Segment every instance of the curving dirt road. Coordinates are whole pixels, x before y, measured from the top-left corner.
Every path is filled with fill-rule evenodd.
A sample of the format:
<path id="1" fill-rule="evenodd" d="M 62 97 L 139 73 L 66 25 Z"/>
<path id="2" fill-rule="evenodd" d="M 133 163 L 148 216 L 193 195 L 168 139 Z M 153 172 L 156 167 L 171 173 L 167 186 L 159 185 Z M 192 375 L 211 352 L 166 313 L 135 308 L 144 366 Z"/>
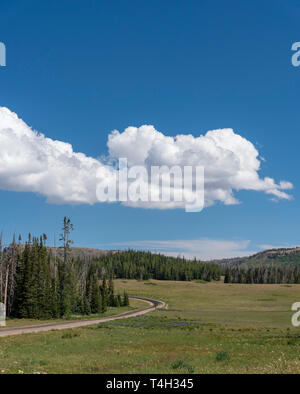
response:
<path id="1" fill-rule="evenodd" d="M 150 307 L 140 310 L 136 310 L 127 312 L 117 315 L 109 317 L 101 318 L 96 318 L 92 319 L 63 322 L 50 323 L 24 327 L 12 328 L 5 329 L 0 329 L 0 337 L 8 336 L 13 335 L 18 335 L 28 333 L 35 333 L 44 331 L 59 330 L 74 328 L 97 324 L 106 322 L 114 320 L 138 316 L 145 314 L 154 310 L 163 308 L 166 304 L 164 302 L 143 297 L 130 296 L 129 298 L 135 299 L 139 300 L 144 301 L 151 305 Z"/>

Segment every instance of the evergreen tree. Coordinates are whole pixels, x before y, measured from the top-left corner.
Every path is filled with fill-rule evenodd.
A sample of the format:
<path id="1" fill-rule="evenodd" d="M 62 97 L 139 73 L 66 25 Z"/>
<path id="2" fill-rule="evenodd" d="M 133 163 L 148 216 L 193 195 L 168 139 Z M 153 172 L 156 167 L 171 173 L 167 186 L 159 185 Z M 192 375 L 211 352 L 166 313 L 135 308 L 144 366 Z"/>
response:
<path id="1" fill-rule="evenodd" d="M 64 217 L 62 232 L 60 239 L 63 243 L 64 254 L 63 257 L 63 262 L 64 263 L 60 264 L 59 271 L 60 289 L 59 293 L 60 297 L 60 315 L 61 317 L 65 316 L 69 316 L 72 310 L 72 294 L 71 271 L 70 266 L 67 265 L 68 249 L 69 251 L 70 245 L 74 242 L 70 238 L 70 234 L 73 229 L 73 225 L 68 217 Z"/>
<path id="2" fill-rule="evenodd" d="M 129 306 L 129 298 L 127 293 L 126 292 L 125 290 L 123 296 L 123 301 L 122 305 L 125 306 Z"/>
<path id="3" fill-rule="evenodd" d="M 88 315 L 91 313 L 91 308 L 90 303 L 87 296 L 85 296 L 83 302 L 83 314 Z"/>
<path id="4" fill-rule="evenodd" d="M 101 301 L 102 299 L 101 308 L 101 312 L 103 313 L 107 311 L 108 305 L 108 290 L 105 276 L 104 276 L 102 281 L 101 290 Z"/>
<path id="5" fill-rule="evenodd" d="M 115 304 L 114 289 L 113 278 L 111 273 L 108 286 L 108 305 L 110 306 L 114 306 Z"/>
<path id="6" fill-rule="evenodd" d="M 117 296 L 118 304 L 118 306 L 122 306 L 122 301 L 121 296 L 119 293 Z"/>
<path id="7" fill-rule="evenodd" d="M 91 299 L 91 313 L 101 313 L 102 311 L 102 300 L 100 288 L 98 282 L 96 275 L 94 275 L 92 279 Z"/>

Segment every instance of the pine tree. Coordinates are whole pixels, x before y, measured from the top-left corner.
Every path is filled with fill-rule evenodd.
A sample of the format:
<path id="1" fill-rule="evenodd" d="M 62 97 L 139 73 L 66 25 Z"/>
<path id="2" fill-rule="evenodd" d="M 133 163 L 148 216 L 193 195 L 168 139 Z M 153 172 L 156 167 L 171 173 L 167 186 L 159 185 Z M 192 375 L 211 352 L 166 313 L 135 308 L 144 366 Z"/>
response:
<path id="1" fill-rule="evenodd" d="M 127 293 L 126 292 L 125 290 L 123 296 L 123 301 L 122 305 L 125 306 L 129 306 L 129 298 Z"/>
<path id="2" fill-rule="evenodd" d="M 105 276 L 104 276 L 102 281 L 101 292 L 101 297 L 102 301 L 101 306 L 101 312 L 103 313 L 107 311 L 108 305 L 108 292 L 106 280 Z"/>
<path id="3" fill-rule="evenodd" d="M 102 310 L 102 299 L 100 289 L 96 275 L 94 275 L 92 279 L 91 298 L 91 313 L 100 313 Z"/>
<path id="4" fill-rule="evenodd" d="M 60 239 L 63 243 L 64 254 L 63 258 L 63 262 L 60 266 L 60 273 L 59 277 L 60 281 L 60 315 L 61 317 L 65 316 L 69 316 L 72 310 L 72 294 L 71 271 L 70 266 L 67 266 L 68 251 L 73 241 L 69 239 L 71 231 L 73 231 L 73 225 L 68 217 L 64 217 L 62 232 Z"/>
<path id="5" fill-rule="evenodd" d="M 70 218 L 64 217 L 62 231 L 62 233 L 59 240 L 63 242 L 64 254 L 63 261 L 65 265 L 67 262 L 67 254 L 71 244 L 73 244 L 73 241 L 69 239 L 71 231 L 75 230 L 74 229 L 74 227 L 70 220 Z"/>
<path id="6" fill-rule="evenodd" d="M 122 301 L 121 296 L 119 293 L 117 296 L 118 306 L 122 306 Z"/>
<path id="7" fill-rule="evenodd" d="M 84 313 L 85 315 L 89 315 L 91 312 L 91 307 L 87 296 L 85 296 L 84 299 Z"/>
<path id="8" fill-rule="evenodd" d="M 110 276 L 108 288 L 108 305 L 110 306 L 114 306 L 115 304 L 114 289 L 113 278 L 111 274 Z"/>

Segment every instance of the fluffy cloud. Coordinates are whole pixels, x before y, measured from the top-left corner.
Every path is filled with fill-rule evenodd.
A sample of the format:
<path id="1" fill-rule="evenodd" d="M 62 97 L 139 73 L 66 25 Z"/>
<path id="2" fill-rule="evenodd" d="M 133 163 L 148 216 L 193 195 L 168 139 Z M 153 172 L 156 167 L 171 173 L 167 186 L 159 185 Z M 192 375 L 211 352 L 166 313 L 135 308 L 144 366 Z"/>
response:
<path id="1" fill-rule="evenodd" d="M 179 135 L 175 137 L 169 137 L 159 132 L 152 126 L 142 126 L 138 128 L 130 127 L 123 132 L 114 131 L 108 136 L 109 161 L 126 156 L 129 166 L 142 165 L 148 168 L 153 165 L 203 166 L 205 170 L 205 202 L 206 206 L 219 202 L 226 204 L 234 204 L 238 202 L 233 192 L 237 190 L 251 190 L 262 191 L 278 199 L 288 199 L 292 198 L 283 190 L 292 189 L 292 183 L 284 181 L 277 183 L 271 178 L 260 178 L 258 174 L 260 163 L 258 153 L 253 144 L 229 129 L 214 130 L 198 137 L 190 135 Z M 50 139 L 33 130 L 14 113 L 5 107 L 0 107 L 0 189 L 15 191 L 34 192 L 46 196 L 48 203 L 82 203 L 93 204 L 97 202 L 96 191 L 97 184 L 113 180 L 117 173 L 117 169 L 107 166 L 101 161 L 81 153 L 74 152 L 70 144 Z M 145 203 L 139 201 L 131 204 L 138 207 L 165 208 L 183 207 L 182 203 L 167 202 L 161 203 Z"/>
<path id="2" fill-rule="evenodd" d="M 108 142 L 109 153 L 111 158 L 126 157 L 130 165 L 160 166 L 164 165 L 171 166 L 175 165 L 184 166 L 203 166 L 205 173 L 205 205 L 209 206 L 218 201 L 225 204 L 235 204 L 239 202 L 234 195 L 234 190 L 251 190 L 262 191 L 277 198 L 292 199 L 284 190 L 293 188 L 290 182 L 282 181 L 277 184 L 272 178 L 266 177 L 262 179 L 257 175 L 260 168 L 259 153 L 251 142 L 237 134 L 231 129 L 221 129 L 209 131 L 204 135 L 197 137 L 190 135 L 178 135 L 174 137 L 165 136 L 152 126 L 145 125 L 138 128 L 129 126 L 122 134 L 115 130 L 110 134 Z"/>
<path id="3" fill-rule="evenodd" d="M 73 152 L 72 146 L 67 143 L 50 139 L 34 131 L 13 113 L 6 108 L 0 108 L 0 188 L 6 190 L 32 192 L 36 192 L 46 196 L 48 202 L 57 203 L 87 203 L 92 204 L 97 201 L 95 187 L 97 179 L 96 177 L 102 170 L 103 178 L 109 176 L 109 169 L 97 160 L 80 153 Z"/>

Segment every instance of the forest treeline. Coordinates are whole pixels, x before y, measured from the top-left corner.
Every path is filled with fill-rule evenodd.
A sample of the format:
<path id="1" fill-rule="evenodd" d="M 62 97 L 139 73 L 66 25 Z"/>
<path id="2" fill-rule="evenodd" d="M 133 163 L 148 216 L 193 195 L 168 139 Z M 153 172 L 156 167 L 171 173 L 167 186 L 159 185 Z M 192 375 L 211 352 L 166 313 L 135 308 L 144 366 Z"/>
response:
<path id="1" fill-rule="evenodd" d="M 203 263 L 196 260 L 187 260 L 181 257 L 170 257 L 160 254 L 154 254 L 150 252 L 128 250 L 105 255 L 95 260 L 100 269 L 104 269 L 115 277 L 122 278 L 144 280 L 152 279 L 163 280 L 167 280 L 186 281 L 198 279 L 206 281 L 220 280 L 221 270 L 219 265 L 210 263 Z"/>
<path id="2" fill-rule="evenodd" d="M 266 265 L 254 266 L 248 265 L 240 266 L 231 266 L 224 269 L 224 283 L 233 283 L 256 284 L 300 284 L 300 267 L 288 265 L 285 266 L 281 265 Z"/>
<path id="3" fill-rule="evenodd" d="M 127 294 L 115 294 L 113 276 L 103 269 L 95 261 L 75 261 L 68 258 L 68 252 L 71 242 L 69 235 L 72 230 L 72 223 L 65 217 L 61 239 L 64 249 L 64 256 L 62 260 L 56 258 L 52 251 L 46 247 L 46 236 L 44 235 L 39 238 L 29 236 L 25 244 L 21 244 L 21 238 L 18 242 L 14 240 L 4 253 L 0 244 L 0 301 L 6 305 L 6 312 L 7 316 L 22 318 L 33 318 L 42 319 L 67 317 L 73 314 L 87 315 L 91 313 L 104 313 L 109 306 L 117 307 L 129 305 L 129 299 Z"/>
<path id="4" fill-rule="evenodd" d="M 63 245 L 63 256 L 60 260 L 56 255 L 56 248 L 46 246 L 47 238 L 44 233 L 40 238 L 28 236 L 28 240 L 24 244 L 19 236 L 17 243 L 14 238 L 9 247 L 2 251 L 0 240 L 0 301 L 6 305 L 7 316 L 22 318 L 34 318 L 41 319 L 65 317 L 74 314 L 104 313 L 109 306 L 124 306 L 129 305 L 129 299 L 127 293 L 115 295 L 113 278 L 120 278 L 145 280 L 150 279 L 187 281 L 197 279 L 207 281 L 220 280 L 220 268 L 217 264 L 203 263 L 195 260 L 191 261 L 178 257 L 169 257 L 159 254 L 129 250 L 122 252 L 112 252 L 95 259 L 87 259 L 83 257 L 75 259 L 69 256 L 71 242 L 70 237 L 72 226 L 69 219 L 64 218 L 63 232 L 60 239 Z"/>

